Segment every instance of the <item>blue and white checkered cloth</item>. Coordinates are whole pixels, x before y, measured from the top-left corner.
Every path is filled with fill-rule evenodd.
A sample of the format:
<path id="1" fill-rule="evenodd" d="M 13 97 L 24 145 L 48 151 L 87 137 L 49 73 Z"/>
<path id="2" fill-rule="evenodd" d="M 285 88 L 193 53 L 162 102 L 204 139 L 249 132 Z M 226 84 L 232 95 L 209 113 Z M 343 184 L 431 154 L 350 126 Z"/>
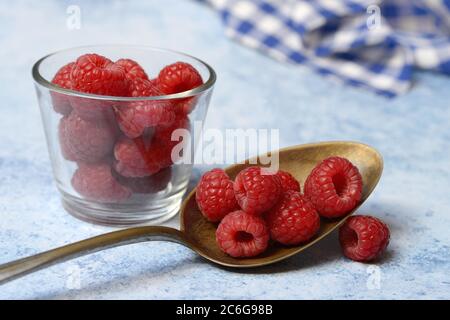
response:
<path id="1" fill-rule="evenodd" d="M 206 0 L 219 10 L 226 27 L 226 31 L 229 36 L 278 60 L 308 65 L 321 74 L 333 77 L 351 85 L 366 88 L 390 97 L 403 93 L 410 88 L 414 69 L 423 69 L 450 74 L 450 0 L 294 0 Z"/>

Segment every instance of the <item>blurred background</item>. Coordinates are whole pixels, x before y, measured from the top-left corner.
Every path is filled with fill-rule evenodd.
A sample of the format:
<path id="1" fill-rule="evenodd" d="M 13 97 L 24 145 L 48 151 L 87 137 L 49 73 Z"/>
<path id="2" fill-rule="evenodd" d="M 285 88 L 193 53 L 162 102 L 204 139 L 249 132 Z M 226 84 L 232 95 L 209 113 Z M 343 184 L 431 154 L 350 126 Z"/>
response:
<path id="1" fill-rule="evenodd" d="M 308 66 L 279 61 L 229 38 L 218 9 L 201 1 L 182 0 L 78 1 L 0 1 L 0 99 L 2 112 L 0 118 L 0 263 L 110 230 L 103 227 L 92 226 L 76 220 L 64 212 L 54 184 L 31 74 L 32 63 L 48 53 L 73 46 L 96 44 L 141 44 L 183 51 L 206 61 L 216 70 L 218 77 L 206 124 L 209 128 L 280 128 L 280 147 L 324 140 L 356 140 L 372 145 L 383 154 L 385 162 L 384 175 L 375 193 L 361 211 L 380 217 L 390 224 L 393 233 L 389 254 L 379 265 L 381 284 L 373 290 L 366 286 L 370 273 L 365 265 L 350 262 L 341 257 L 335 235 L 305 253 L 283 264 L 241 274 L 219 269 L 204 262 L 186 249 L 172 244 L 152 243 L 117 249 L 66 263 L 3 286 L 0 291 L 0 298 L 286 298 L 449 298 L 449 234 L 447 228 L 450 222 L 448 188 L 450 184 L 450 79 L 441 73 L 421 71 L 413 74 L 413 89 L 392 99 L 324 77 Z M 193 184 L 204 169 L 198 166 L 193 178 Z"/>

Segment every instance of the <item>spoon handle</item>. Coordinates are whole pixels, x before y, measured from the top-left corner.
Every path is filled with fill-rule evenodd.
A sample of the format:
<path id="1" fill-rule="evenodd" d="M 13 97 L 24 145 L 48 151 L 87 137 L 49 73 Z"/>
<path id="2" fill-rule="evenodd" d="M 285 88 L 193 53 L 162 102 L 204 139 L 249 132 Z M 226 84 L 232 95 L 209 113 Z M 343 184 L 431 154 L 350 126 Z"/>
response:
<path id="1" fill-rule="evenodd" d="M 50 266 L 65 261 L 99 251 L 119 246 L 147 241 L 168 241 L 181 244 L 191 248 L 190 242 L 184 233 L 178 230 L 172 228 L 157 226 L 145 226 L 126 229 L 108 233 L 77 242 L 38 254 L 0 265 L 0 285 L 30 273 Z"/>

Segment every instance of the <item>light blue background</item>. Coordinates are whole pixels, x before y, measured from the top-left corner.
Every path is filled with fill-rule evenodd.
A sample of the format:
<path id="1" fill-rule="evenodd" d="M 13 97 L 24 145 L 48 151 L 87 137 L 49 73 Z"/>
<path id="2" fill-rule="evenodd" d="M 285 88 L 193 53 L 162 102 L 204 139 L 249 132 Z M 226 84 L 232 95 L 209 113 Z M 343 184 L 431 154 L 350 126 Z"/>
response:
<path id="1" fill-rule="evenodd" d="M 380 185 L 360 212 L 380 217 L 390 225 L 392 233 L 391 245 L 383 260 L 379 261 L 380 287 L 373 289 L 368 265 L 352 262 L 341 257 L 336 233 L 300 255 L 277 265 L 241 272 L 225 270 L 207 263 L 185 248 L 175 244 L 154 242 L 113 249 L 65 263 L 1 286 L 0 298 L 50 299 L 87 298 L 157 299 L 182 298 L 259 298 L 313 299 L 322 298 L 379 298 L 386 299 L 409 298 L 450 298 L 449 212 L 450 204 L 450 79 L 441 75 L 425 73 L 417 74 L 415 88 L 409 93 L 392 101 L 326 80 L 304 68 L 281 64 L 230 41 L 224 35 L 220 20 L 212 10 L 195 2 L 177 0 L 155 1 L 0 1 L 0 263 L 25 256 L 111 230 L 78 221 L 63 211 L 53 181 L 30 71 L 33 63 L 48 52 L 77 45 L 109 43 L 149 44 L 188 52 L 209 62 L 219 75 L 206 127 L 221 128 L 280 128 L 281 146 L 326 140 L 357 140 L 373 145 L 384 154 L 385 170 Z M 69 31 L 66 27 L 66 9 L 69 4 L 79 4 L 82 12 L 82 29 Z M 78 272 L 81 286 L 70 282 Z"/>

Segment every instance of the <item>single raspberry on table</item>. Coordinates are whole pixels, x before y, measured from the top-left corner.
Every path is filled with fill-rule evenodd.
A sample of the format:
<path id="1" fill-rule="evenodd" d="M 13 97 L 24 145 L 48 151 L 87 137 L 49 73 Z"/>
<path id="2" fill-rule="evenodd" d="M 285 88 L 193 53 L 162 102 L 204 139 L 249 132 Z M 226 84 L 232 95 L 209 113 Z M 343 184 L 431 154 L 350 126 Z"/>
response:
<path id="1" fill-rule="evenodd" d="M 163 68 L 160 72 L 158 76 L 158 85 L 162 93 L 167 94 L 179 93 L 190 90 L 199 86 L 203 84 L 202 78 L 198 71 L 191 65 L 187 63 L 183 62 L 177 62 Z"/>
<path id="2" fill-rule="evenodd" d="M 113 148 L 117 134 L 117 128 L 111 123 L 107 121 L 95 121 L 93 122 L 84 120 L 75 113 L 72 113 L 68 116 L 63 117 L 60 121 L 58 131 L 60 144 L 63 157 L 68 160 L 80 162 L 87 162 L 89 163 L 98 162 L 104 159 L 109 155 L 112 155 Z"/>
<path id="3" fill-rule="evenodd" d="M 213 169 L 213 170 L 206 172 L 201 178 L 197 186 L 196 193 L 196 200 L 199 208 L 205 218 L 212 222 L 217 222 L 223 219 L 227 214 L 236 210 L 239 208 L 235 196 L 233 188 L 233 182 L 225 172 L 221 169 Z"/>
<path id="4" fill-rule="evenodd" d="M 125 71 L 123 67 L 114 63 L 105 57 L 95 54 L 86 54 L 79 57 L 76 61 L 71 71 L 72 89 L 80 92 L 99 95 L 112 96 L 128 96 L 129 82 L 126 77 Z M 73 109 L 83 118 L 89 120 L 95 120 L 105 117 L 104 113 L 111 113 L 114 101 L 101 100 L 84 97 L 74 97 L 70 98 Z"/>
<path id="5" fill-rule="evenodd" d="M 361 199 L 362 189 L 362 178 L 357 167 L 354 166 L 349 160 L 339 157 L 331 157 L 324 160 L 314 168 L 306 180 L 304 187 L 304 193 L 311 201 L 320 215 L 329 218 L 334 218 L 342 216 L 354 209 Z"/>
<path id="6" fill-rule="evenodd" d="M 259 255 L 267 249 L 269 240 L 270 238 L 268 229 L 264 220 L 260 217 L 238 210 L 227 215 L 222 219 L 216 231 L 216 240 L 222 251 L 233 257 L 253 257 Z"/>
<path id="7" fill-rule="evenodd" d="M 344 255 L 352 260 L 364 262 L 373 260 L 379 257 L 385 250 L 389 244 L 390 236 L 390 231 L 386 224 L 374 217 L 368 216 L 356 215 L 349 218 L 339 230 L 339 239 Z"/>
<path id="8" fill-rule="evenodd" d="M 59 69 L 52 80 L 52 83 L 62 88 L 67 89 L 72 89 L 71 73 L 72 69 L 75 64 L 76 63 L 72 62 Z M 51 91 L 51 94 L 53 107 L 55 111 L 63 115 L 67 115 L 71 113 L 72 107 L 70 101 L 66 95 L 56 92 Z"/>
<path id="9" fill-rule="evenodd" d="M 253 167 L 249 167 L 241 171 L 236 177 L 234 184 L 235 195 L 238 203 L 243 210 L 251 214 L 261 214 L 269 210 L 276 204 L 280 197 L 282 192 L 281 184 L 278 176 L 274 174 L 265 173 L 263 168 L 254 166 Z"/>
<path id="10" fill-rule="evenodd" d="M 130 139 L 123 137 L 116 144 L 114 148 L 114 154 L 116 161 L 114 165 L 115 170 L 120 174 L 126 177 L 131 177 L 136 178 L 149 176 L 156 173 L 162 169 L 172 165 L 171 156 L 171 149 L 168 144 L 158 143 L 154 143 L 149 139 L 145 137 Z"/>
<path id="11" fill-rule="evenodd" d="M 113 172 L 114 175 L 119 182 L 121 184 L 136 194 L 153 194 L 159 192 L 163 190 L 167 187 L 171 180 L 172 174 L 172 168 L 168 167 L 150 176 L 139 178 L 131 178 L 120 175 L 114 171 Z"/>
<path id="12" fill-rule="evenodd" d="M 123 186 L 113 177 L 110 165 L 105 163 L 99 164 L 80 164 L 78 169 L 75 172 L 71 180 L 73 188 L 81 195 L 87 199 L 104 202 L 116 203 L 126 201 L 131 195 L 131 191 L 127 188 Z"/>
<path id="13" fill-rule="evenodd" d="M 142 135 L 146 128 L 153 127 L 159 125 L 168 125 L 174 122 L 176 118 L 174 107 L 174 105 L 166 101 L 138 101 L 134 102 L 131 102 L 125 105 L 121 105 L 114 108 L 117 122 L 120 128 L 125 135 L 130 138 L 135 138 Z"/>
<path id="14" fill-rule="evenodd" d="M 149 79 L 144 69 L 135 61 L 131 59 L 120 59 L 115 62 L 115 64 L 120 66 L 124 69 L 126 77 L 128 80 L 132 80 L 137 78 L 142 79 L 148 80 Z"/>
<path id="15" fill-rule="evenodd" d="M 283 192 L 289 191 L 290 190 L 300 192 L 300 185 L 298 181 L 288 172 L 280 170 L 279 169 L 276 175 L 280 178 L 281 185 Z"/>
<path id="16" fill-rule="evenodd" d="M 266 219 L 270 233 L 272 239 L 285 245 L 296 245 L 308 241 L 316 234 L 320 227 L 320 219 L 319 215 L 314 207 L 306 197 L 295 191 L 290 190 L 285 192 L 277 205 L 266 215 Z"/>

